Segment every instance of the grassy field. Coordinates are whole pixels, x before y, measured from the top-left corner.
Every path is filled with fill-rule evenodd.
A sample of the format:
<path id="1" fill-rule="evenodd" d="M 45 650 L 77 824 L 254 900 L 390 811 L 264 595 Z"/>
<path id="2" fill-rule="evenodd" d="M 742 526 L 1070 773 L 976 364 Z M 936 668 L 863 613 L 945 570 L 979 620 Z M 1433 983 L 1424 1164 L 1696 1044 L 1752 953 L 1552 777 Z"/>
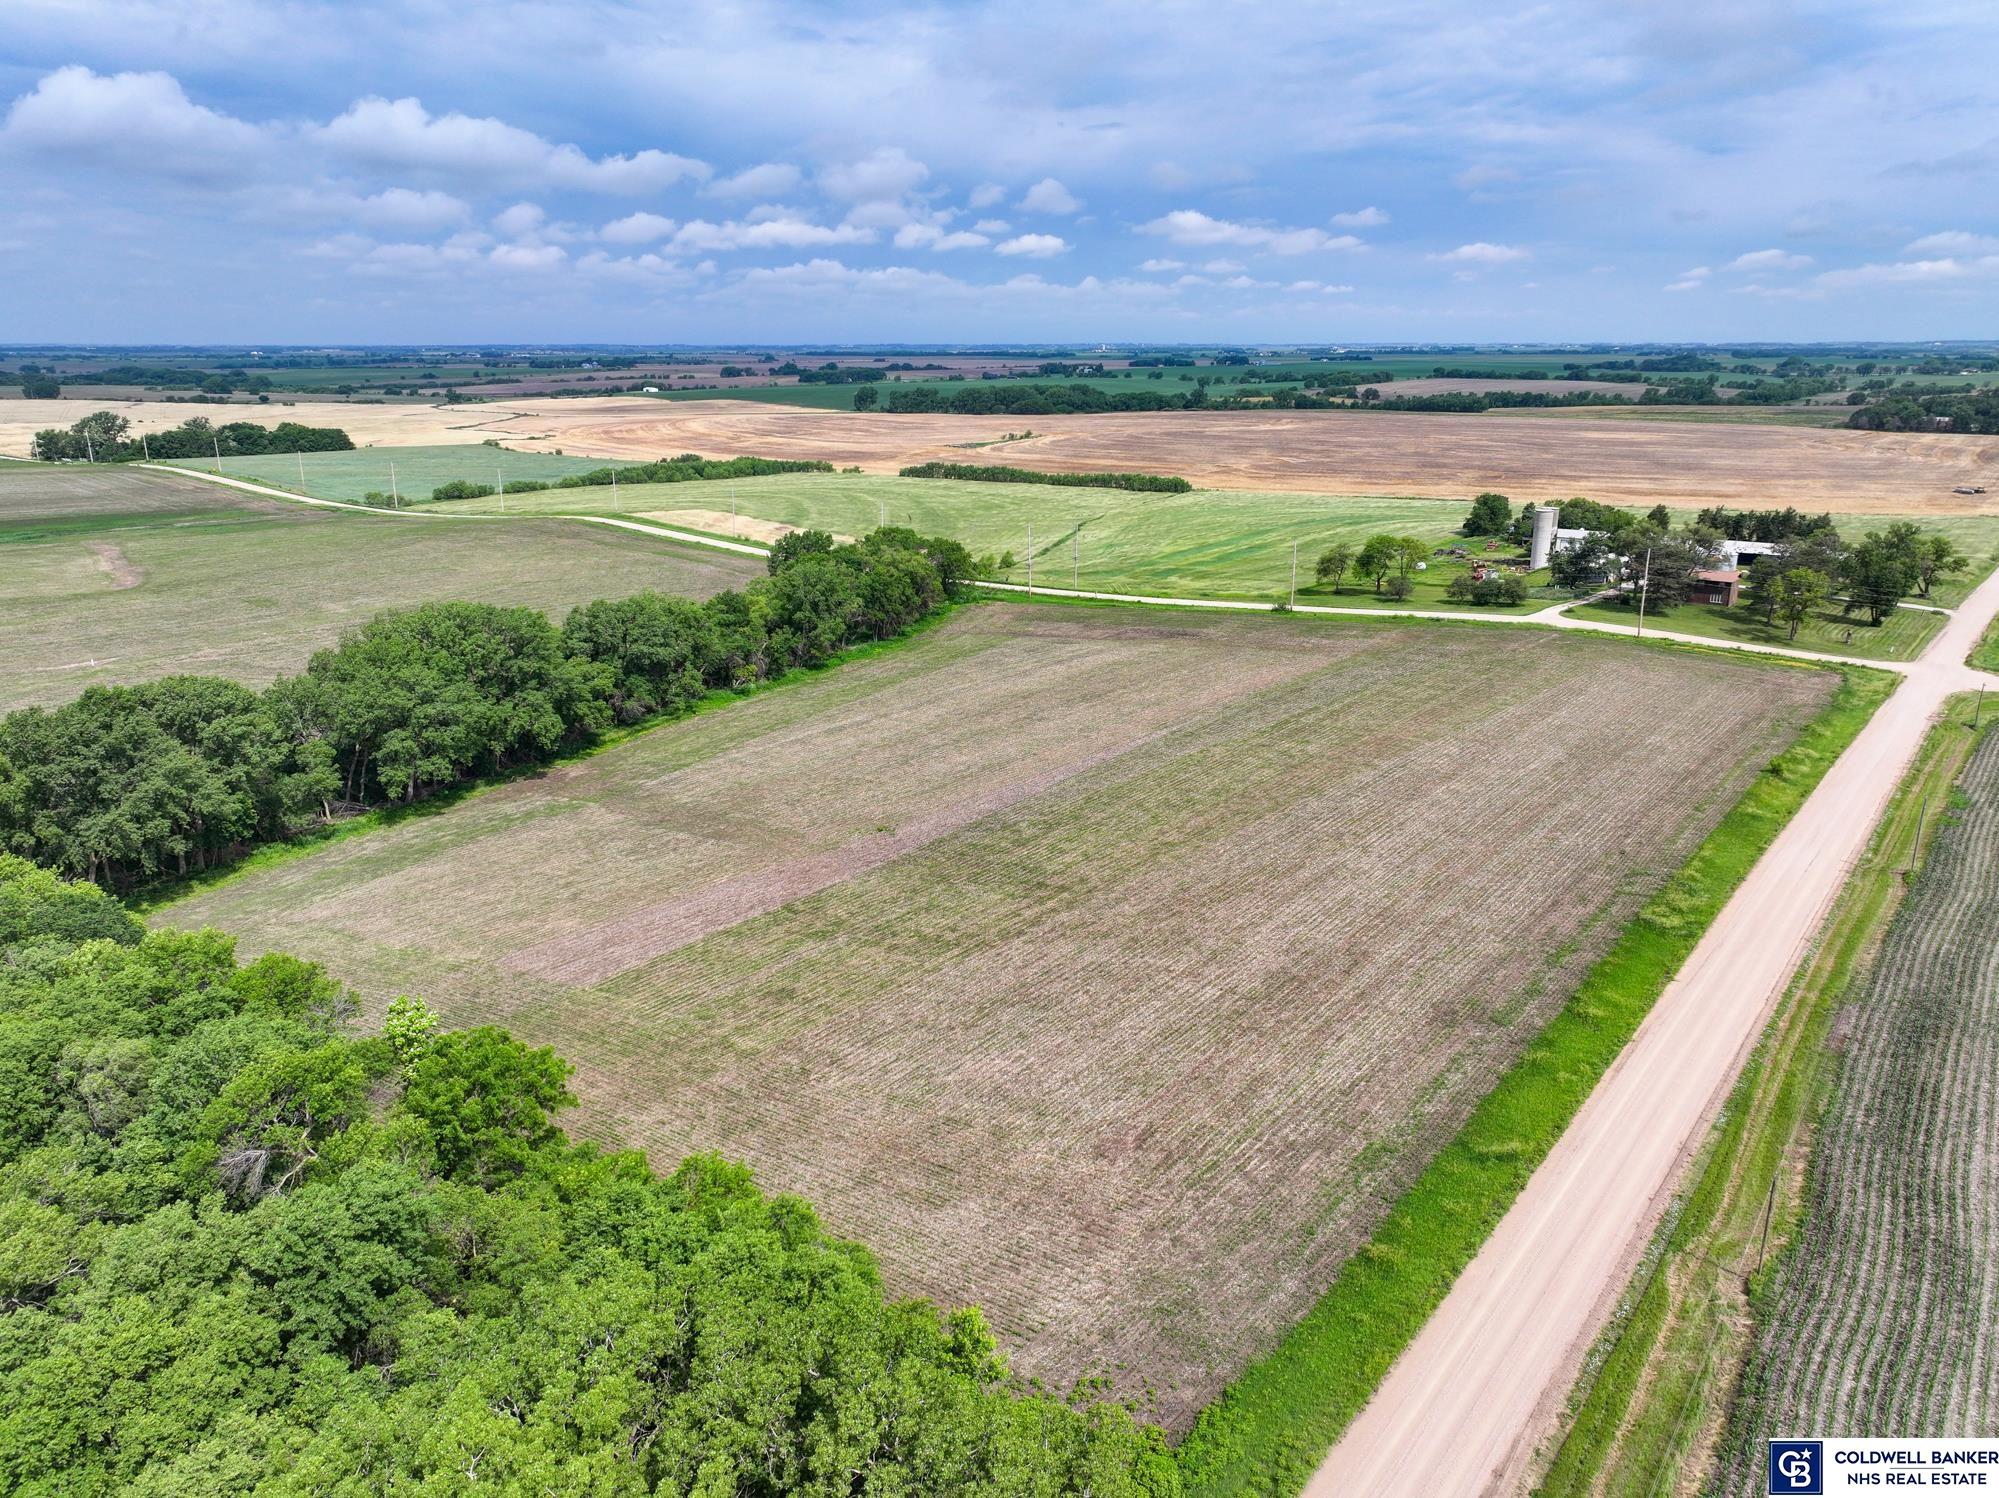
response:
<path id="1" fill-rule="evenodd" d="M 1843 618 L 1837 608 L 1822 609 L 1806 620 L 1793 641 L 1786 625 L 1767 626 L 1753 609 L 1740 603 L 1732 608 L 1706 605 L 1682 605 L 1665 614 L 1647 614 L 1647 628 L 1708 638 L 1789 647 L 1868 659 L 1905 660 L 1914 658 L 1942 626 L 1945 614 L 1903 607 L 1876 626 L 1869 626 L 1864 615 Z M 1631 625 L 1636 622 L 1635 610 L 1619 604 L 1581 604 L 1567 611 L 1572 617 Z"/>
<path id="2" fill-rule="evenodd" d="M 406 502 L 427 502 L 434 487 L 459 479 L 498 487 L 499 481 L 548 481 L 605 466 L 604 460 L 519 451 L 473 443 L 447 446 L 374 447 L 342 452 L 222 458 L 218 471 L 225 475 L 293 490 L 315 497 L 355 502 L 371 491 L 391 493 L 393 463 L 395 492 Z M 218 472 L 215 460 L 189 459 L 174 465 L 204 472 Z"/>
<path id="3" fill-rule="evenodd" d="M 1548 1498 L 1703 1491 L 1749 1344 L 1748 1286 L 1768 1278 L 1768 1255 L 1782 1251 L 1797 1224 L 1803 1156 L 1824 1103 L 1837 1058 L 1829 1043 L 1836 1014 L 1874 959 L 1880 940 L 1907 887 L 1907 870 L 1921 862 L 1943 819 L 1929 810 L 1947 805 L 1952 785 L 1977 741 L 1971 701 L 1959 698 L 1928 737 L 1808 959 L 1757 1047 L 1708 1141 L 1690 1187 L 1675 1205 L 1578 1388 L 1566 1434 L 1537 1490 Z"/>
<path id="4" fill-rule="evenodd" d="M 1757 1335 L 1724 1438 L 1714 1490 L 1735 1495 L 1762 1492 L 1764 1438 L 1793 1431 L 1836 1431 L 1862 1437 L 1987 1435 L 1999 1420 L 1999 1262 L 1991 1253 L 1991 1225 L 1999 1194 L 1991 1150 L 1999 1131 L 1999 1004 L 1991 975 L 1991 932 L 1999 914 L 1999 742 L 1988 736 L 1973 753 L 1948 804 L 1928 807 L 1944 819 L 1864 982 L 1833 1020 L 1834 1076 L 1810 1157 L 1801 1220 L 1775 1271 L 1753 1296 Z"/>
<path id="5" fill-rule="evenodd" d="M 876 1246 L 899 1289 L 985 1305 L 1024 1369 L 1057 1383 L 1111 1367 L 1176 1429 L 1295 1321 L 1663 879 L 1826 699 L 1833 680 L 1815 673 L 1564 635 L 995 603 L 970 610 L 903 649 L 630 741 L 557 773 L 476 796 L 449 811 L 259 868 L 155 913 L 163 924 L 209 923 L 328 962 L 375 1006 L 399 990 L 425 992 L 453 1022 L 498 1021 L 575 1059 L 585 1132 L 641 1144 L 663 1160 L 704 1147 L 750 1161 L 768 1186 L 808 1193 L 835 1226 Z"/>
<path id="6" fill-rule="evenodd" d="M 138 681 L 181 672 L 216 674 L 258 684 L 302 666 L 310 652 L 382 608 L 448 598 L 534 605 L 557 613 L 576 603 L 648 588 L 705 596 L 763 570 L 755 560 L 554 519 L 490 522 L 411 519 L 322 511 L 129 468 L 93 469 L 77 466 L 0 475 L 0 709 L 67 700 L 87 685 Z"/>
<path id="7" fill-rule="evenodd" d="M 740 516 L 854 536 L 885 522 L 958 538 L 978 554 L 1015 554 L 1012 582 L 1026 577 L 1029 526 L 1033 528 L 1036 581 L 1050 586 L 1195 596 L 1279 599 L 1288 595 L 1293 542 L 1299 544 L 1300 602 L 1370 603 L 1370 586 L 1352 580 L 1338 598 L 1315 586 L 1312 568 L 1319 550 L 1336 541 L 1358 543 L 1377 531 L 1413 535 L 1439 545 L 1453 540 L 1469 506 L 1446 501 L 1206 490 L 1183 494 L 836 474 L 808 474 L 714 483 L 644 486 L 558 490 L 522 495 L 516 503 L 522 513 L 627 514 L 724 534 L 731 532 L 731 503 Z M 490 501 L 439 505 L 448 512 L 490 509 Z M 1423 598 L 1440 602 L 1443 582 L 1426 586 Z"/>

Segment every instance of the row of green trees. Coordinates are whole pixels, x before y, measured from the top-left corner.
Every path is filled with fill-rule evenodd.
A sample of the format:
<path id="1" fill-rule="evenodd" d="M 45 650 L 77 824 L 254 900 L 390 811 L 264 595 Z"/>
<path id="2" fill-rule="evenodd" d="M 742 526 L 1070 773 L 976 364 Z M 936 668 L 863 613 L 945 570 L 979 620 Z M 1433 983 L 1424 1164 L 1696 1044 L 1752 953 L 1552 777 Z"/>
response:
<path id="1" fill-rule="evenodd" d="M 1001 465 L 975 465 L 932 461 L 900 469 L 899 476 L 907 478 L 948 479 L 983 482 L 1045 484 L 1061 486 L 1094 487 L 1133 491 L 1177 493 L 1191 492 L 1194 486 L 1185 477 L 1127 472 L 1088 473 L 1078 472 L 1042 472 Z"/>
<path id="2" fill-rule="evenodd" d="M 420 1001 L 395 1000 L 379 1038 L 350 1031 L 351 997 L 316 967 L 277 953 L 240 965 L 222 933 L 146 932 L 109 897 L 0 855 L 0 1491 L 105 1498 L 112 1494 L 539 1493 L 604 1494 L 1094 1494 L 1104 1498 L 1170 1498 L 1180 1484 L 1160 1433 L 1086 1387 L 1057 1398 L 1014 1377 L 979 1312 L 890 1299 L 867 1249 L 829 1236 L 805 1201 L 762 1193 L 743 1167 L 698 1155 L 657 1179 L 640 1153 L 570 1145 L 556 1121 L 572 1100 L 564 1062 L 495 1028 L 446 1030 Z"/>
<path id="3" fill-rule="evenodd" d="M 715 461 L 691 453 L 652 462 L 594 469 L 552 480 L 508 480 L 506 487 L 509 494 L 586 487 L 604 487 L 614 484 L 665 484 L 698 481 L 727 480 L 806 472 L 833 472 L 833 465 L 823 460 L 778 460 L 747 456 Z M 453 480 L 432 490 L 432 501 L 488 497 L 497 492 L 494 485 L 468 480 Z M 379 501 L 388 497 L 377 494 L 370 497 Z"/>
<path id="4" fill-rule="evenodd" d="M 986 415 L 1033 415 L 1165 411 L 1203 408 L 1209 403 L 1206 384 L 1197 384 L 1183 393 L 1141 389 L 1109 391 L 1101 386 L 1080 384 L 1032 384 L 927 382 L 890 385 L 885 395 L 878 386 L 864 385 L 855 390 L 856 410 L 883 409 L 892 413 L 940 413 Z"/>
<path id="5" fill-rule="evenodd" d="M 355 445 L 344 430 L 284 422 L 269 427 L 253 422 L 230 422 L 218 426 L 205 417 L 195 416 L 178 427 L 139 438 L 131 436 L 129 419 L 110 411 L 98 411 L 63 429 L 43 429 L 34 436 L 31 455 L 39 461 L 70 461 L 125 462 L 145 458 L 164 459 L 223 457 L 352 450 Z"/>
<path id="6" fill-rule="evenodd" d="M 450 601 L 382 613 L 262 692 L 212 677 L 177 676 L 133 687 L 94 687 L 58 709 L 25 708 L 0 718 L 0 850 L 119 889 L 228 861 L 253 845 L 283 839 L 349 808 L 410 802 L 473 778 L 509 773 L 585 743 L 616 725 L 687 710 L 710 690 L 745 689 L 792 669 L 822 665 L 850 644 L 896 637 L 943 607 L 975 569 L 962 545 L 890 527 L 844 547 L 821 531 L 789 536 L 766 577 L 699 603 L 651 592 L 580 606 L 558 627 L 537 610 Z"/>

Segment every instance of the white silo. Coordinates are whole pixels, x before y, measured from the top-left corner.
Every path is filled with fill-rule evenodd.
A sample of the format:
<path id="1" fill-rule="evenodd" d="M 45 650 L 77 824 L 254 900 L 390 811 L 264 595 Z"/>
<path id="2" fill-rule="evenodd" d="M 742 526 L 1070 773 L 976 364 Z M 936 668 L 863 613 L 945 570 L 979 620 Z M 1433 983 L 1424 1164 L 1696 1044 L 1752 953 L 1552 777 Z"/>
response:
<path id="1" fill-rule="evenodd" d="M 1548 565 L 1559 517 L 1559 510 L 1551 505 L 1534 509 L 1530 545 L 1530 569 L 1539 570 Z"/>

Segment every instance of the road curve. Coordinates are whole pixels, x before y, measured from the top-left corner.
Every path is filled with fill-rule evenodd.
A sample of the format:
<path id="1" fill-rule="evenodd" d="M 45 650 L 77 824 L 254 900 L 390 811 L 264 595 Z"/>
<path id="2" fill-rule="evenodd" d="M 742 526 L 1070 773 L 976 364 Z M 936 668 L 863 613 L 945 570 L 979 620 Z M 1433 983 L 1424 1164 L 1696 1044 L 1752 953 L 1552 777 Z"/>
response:
<path id="1" fill-rule="evenodd" d="M 1999 681 L 1962 663 L 1999 609 L 1999 572 L 1978 586 L 1918 659 L 1902 668 L 1905 679 L 1829 771 L 1745 879 L 1483 1247 L 1307 1485 L 1308 1495 L 1470 1495 L 1515 1489 L 1565 1401 L 1583 1355 L 1603 1325 L 1693 1151 L 1707 1129 L 1947 696 Z"/>
<path id="2" fill-rule="evenodd" d="M 1792 648 L 1719 639 L 1571 617 L 1563 612 L 1581 600 L 1567 600 L 1529 614 L 1500 614 L 1468 610 L 1455 611 L 1353 607 L 1300 604 L 1291 609 L 1297 614 L 1365 618 L 1405 618 L 1526 626 L 1540 626 L 1661 639 L 1684 644 L 1823 663 L 1865 666 L 1898 672 L 1910 670 L 1909 663 L 1848 657 Z M 566 520 L 606 526 L 740 554 L 767 557 L 768 548 L 646 522 L 599 515 L 537 513 L 515 516 L 492 512 L 442 512 L 417 509 L 389 509 L 318 498 L 220 474 L 159 464 L 134 465 L 316 507 L 387 517 L 431 521 Z M 1201 599 L 1167 595 L 1140 595 L 1065 588 L 1033 588 L 1017 583 L 985 582 L 978 585 L 997 592 L 1056 598 L 1227 611 L 1272 612 L 1276 605 L 1245 600 Z"/>

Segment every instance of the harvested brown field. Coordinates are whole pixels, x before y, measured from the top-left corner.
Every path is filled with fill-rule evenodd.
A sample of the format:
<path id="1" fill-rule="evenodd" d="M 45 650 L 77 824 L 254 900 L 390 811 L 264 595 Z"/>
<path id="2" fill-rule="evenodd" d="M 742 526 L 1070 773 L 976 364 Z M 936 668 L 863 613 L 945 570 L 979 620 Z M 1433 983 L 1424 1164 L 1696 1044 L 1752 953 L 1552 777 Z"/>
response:
<path id="1" fill-rule="evenodd" d="M 230 411 L 230 417 L 342 426 L 362 445 L 474 444 L 491 438 L 523 450 L 648 460 L 681 452 L 817 459 L 883 473 L 927 460 L 966 461 L 966 444 L 991 443 L 1029 423 L 1036 435 L 1004 446 L 1005 463 L 1038 470 L 1174 472 L 1208 488 L 1458 498 L 1495 488 L 1518 500 L 1557 501 L 1577 494 L 1625 505 L 1776 507 L 1908 515 L 1999 513 L 1999 439 L 1714 422 L 1546 420 L 1546 414 L 1235 411 L 1037 417 L 867 414 L 728 400 L 669 402 L 638 397 L 517 400 L 473 406 L 301 404 Z M 21 401 L 0 408 L 0 452 L 25 453 L 35 429 L 77 420 L 87 403 Z M 189 407 L 155 402 L 119 408 L 140 429 L 153 430 L 185 421 Z M 1954 488 L 1983 485 L 1993 493 L 1966 497 Z"/>
<path id="2" fill-rule="evenodd" d="M 678 508 L 665 510 L 636 512 L 639 518 L 653 520 L 664 524 L 769 544 L 801 528 L 786 523 L 706 508 Z"/>
<path id="3" fill-rule="evenodd" d="M 1577 494 L 1625 505 L 1783 507 L 1883 514 L 1999 513 L 1999 439 L 1707 423 L 1549 421 L 1533 415 L 1372 412 L 1195 412 L 1028 418 L 865 414 L 795 408 L 755 402 L 610 400 L 546 402 L 513 422 L 492 424 L 508 445 L 639 458 L 685 451 L 817 459 L 884 472 L 927 460 L 966 461 L 963 443 L 992 441 L 1028 422 L 1036 436 L 1004 446 L 1005 463 L 1039 470 L 1172 472 L 1211 488 L 1459 498 L 1495 488 L 1517 500 L 1557 501 Z M 1963 497 L 1954 487 L 1983 484 L 1994 493 Z"/>
<path id="4" fill-rule="evenodd" d="M 575 1060 L 583 1134 L 643 1145 L 662 1166 L 697 1148 L 738 1156 L 878 1251 L 897 1289 L 985 1306 L 1021 1368 L 1059 1384 L 1101 1368 L 1157 1389 L 1159 1415 L 1176 1428 L 1297 1318 L 1646 895 L 1830 694 L 1826 675 L 1576 635 L 988 604 L 898 647 L 409 822 L 259 869 L 156 913 L 166 925 L 209 924 L 327 962 L 378 1008 L 394 992 L 424 992 L 452 1023 L 498 1022 Z"/>

